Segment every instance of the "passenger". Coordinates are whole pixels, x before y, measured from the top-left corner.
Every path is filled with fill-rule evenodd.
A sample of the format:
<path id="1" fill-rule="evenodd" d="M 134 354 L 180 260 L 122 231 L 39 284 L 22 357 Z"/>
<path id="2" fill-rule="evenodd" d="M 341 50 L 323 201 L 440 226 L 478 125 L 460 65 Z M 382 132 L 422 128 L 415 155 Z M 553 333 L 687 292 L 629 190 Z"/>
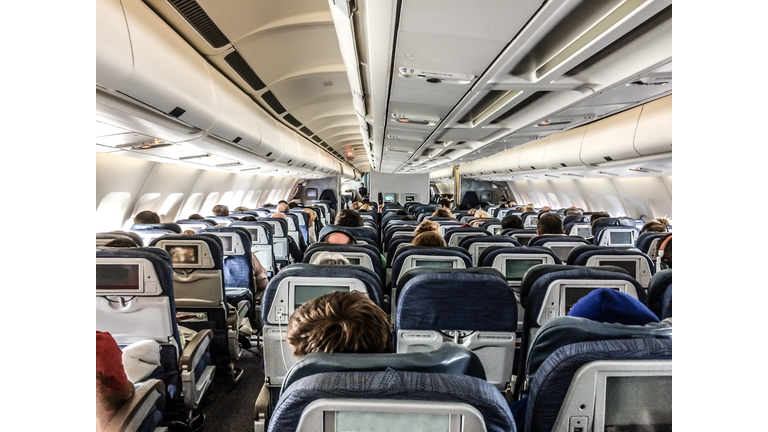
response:
<path id="1" fill-rule="evenodd" d="M 427 231 L 419 234 L 412 240 L 411 245 L 420 246 L 426 246 L 445 247 L 446 243 L 442 236 L 440 235 L 438 231 Z"/>
<path id="2" fill-rule="evenodd" d="M 541 211 L 545 211 L 549 212 L 551 209 L 552 208 L 548 206 L 544 206 L 539 210 Z"/>
<path id="3" fill-rule="evenodd" d="M 522 218 L 518 215 L 511 214 L 513 215 L 508 215 L 503 218 L 501 222 L 501 229 L 516 228 L 524 229 L 524 224 Z"/>
<path id="4" fill-rule="evenodd" d="M 364 184 L 365 183 L 360 183 L 360 187 L 358 188 L 358 192 L 361 196 L 365 196 L 368 195 L 368 191 Z"/>
<path id="5" fill-rule="evenodd" d="M 248 215 L 240 218 L 239 221 L 257 221 L 256 217 Z"/>
<path id="6" fill-rule="evenodd" d="M 439 201 L 440 208 L 443 209 L 450 210 L 451 208 L 451 201 L 449 200 L 450 199 L 444 198 Z"/>
<path id="7" fill-rule="evenodd" d="M 268 283 L 268 271 L 262 266 L 255 253 L 252 253 L 252 265 L 253 271 L 252 275 L 255 287 L 257 291 L 264 291 Z M 192 230 L 185 230 L 181 233 L 184 235 L 192 235 L 197 234 Z"/>
<path id="8" fill-rule="evenodd" d="M 185 230 L 180 234 L 187 235 L 192 235 L 196 234 L 194 230 Z"/>
<path id="9" fill-rule="evenodd" d="M 397 209 L 396 215 L 400 216 L 404 216 L 409 215 L 409 213 L 403 209 L 399 209 L 398 211 Z"/>
<path id="10" fill-rule="evenodd" d="M 340 211 L 337 216 L 335 220 L 335 225 L 353 227 L 360 227 L 364 225 L 363 221 L 361 217 L 357 211 L 349 209 L 345 209 Z"/>
<path id="11" fill-rule="evenodd" d="M 531 212 L 535 212 L 536 211 L 533 205 L 534 204 L 527 204 L 523 210 L 523 211 L 527 213 Z"/>
<path id="12" fill-rule="evenodd" d="M 295 202 L 291 201 L 293 202 L 289 202 L 288 205 L 289 209 L 293 209 L 294 208 L 299 207 L 299 204 Z"/>
<path id="13" fill-rule="evenodd" d="M 139 213 L 135 216 L 133 220 L 134 224 L 157 224 L 161 223 L 160 217 L 154 212 L 146 210 Z"/>
<path id="14" fill-rule="evenodd" d="M 228 217 L 229 215 L 229 210 L 227 206 L 219 204 L 213 207 L 212 211 L 215 217 L 216 216 L 221 216 Z"/>
<path id="15" fill-rule="evenodd" d="M 457 210 L 462 211 L 470 211 L 471 209 L 471 207 L 467 204 L 460 204 L 457 208 Z"/>
<path id="16" fill-rule="evenodd" d="M 348 265 L 350 264 L 349 260 L 339 253 L 331 252 L 325 252 L 315 254 L 309 264 L 324 265 Z"/>
<path id="17" fill-rule="evenodd" d="M 103 246 L 106 247 L 139 247 L 137 243 L 133 240 L 129 238 L 115 238 Z"/>
<path id="18" fill-rule="evenodd" d="M 363 205 L 360 201 L 354 201 L 351 206 L 352 209 L 357 209 Z"/>
<path id="19" fill-rule="evenodd" d="M 451 218 L 453 217 L 452 213 L 448 210 L 444 208 L 439 208 L 433 212 L 431 216 L 434 217 L 446 217 Z"/>
<path id="20" fill-rule="evenodd" d="M 601 212 L 596 212 L 591 214 L 590 217 L 590 226 L 593 226 L 596 219 L 607 217 L 611 217 L 609 213 L 600 211 Z"/>
<path id="21" fill-rule="evenodd" d="M 472 208 L 468 210 L 468 214 L 473 215 L 477 212 L 477 209 Z"/>
<path id="22" fill-rule="evenodd" d="M 557 215 L 550 213 L 545 213 L 538 218 L 537 229 L 537 235 L 552 234 L 564 234 L 562 221 Z"/>
<path id="23" fill-rule="evenodd" d="M 439 231 L 439 224 L 436 222 L 428 220 L 423 220 L 419 225 L 414 231 L 414 236 L 418 236 L 420 234 L 424 232 L 431 231 Z"/>
<path id="24" fill-rule="evenodd" d="M 356 244 L 355 239 L 346 233 L 342 232 L 334 232 L 326 237 L 325 240 L 326 243 L 339 244 Z"/>
<path id="25" fill-rule="evenodd" d="M 515 201 L 514 201 L 509 201 L 507 202 L 507 206 L 508 208 L 512 208 L 518 205 L 517 204 Z"/>
<path id="26" fill-rule="evenodd" d="M 475 215 L 476 218 L 490 218 L 490 216 L 486 211 L 482 210 L 477 210 L 474 215 Z"/>
<path id="27" fill-rule="evenodd" d="M 413 215 L 407 214 L 401 219 L 404 220 L 418 220 Z"/>
<path id="28" fill-rule="evenodd" d="M 308 219 L 307 228 L 310 243 L 313 243 L 317 241 L 317 239 L 315 230 L 314 225 L 317 214 L 310 208 L 304 208 L 302 211 L 308 215 Z"/>
<path id="29" fill-rule="evenodd" d="M 205 217 L 199 214 L 196 213 L 191 215 L 186 219 L 191 220 L 204 220 L 205 218 Z"/>
<path id="30" fill-rule="evenodd" d="M 104 430 L 109 422 L 113 418 L 124 402 L 131 398 L 134 393 L 134 384 L 128 380 L 122 361 L 122 352 L 111 334 L 107 332 L 96 331 L 96 424 L 98 432 Z"/>
<path id="31" fill-rule="evenodd" d="M 670 226 L 671 224 L 667 219 L 663 218 L 656 218 L 655 220 L 662 224 L 666 226 Z"/>
<path id="32" fill-rule="evenodd" d="M 282 202 L 277 205 L 276 210 L 279 213 L 289 213 L 290 209 L 290 208 L 287 202 Z"/>
<path id="33" fill-rule="evenodd" d="M 386 353 L 394 351 L 391 340 L 389 319 L 386 314 L 363 293 L 355 291 L 348 292 L 336 291 L 311 300 L 302 305 L 291 314 L 287 327 L 286 340 L 296 358 L 301 358 L 312 352 L 341 353 Z"/>
<path id="34" fill-rule="evenodd" d="M 656 220 L 652 220 L 644 224 L 641 229 L 640 234 L 647 232 L 655 232 L 666 233 L 667 231 L 666 226 Z"/>
<path id="35" fill-rule="evenodd" d="M 571 206 L 564 211 L 564 216 L 574 215 L 579 216 L 577 215 L 582 215 L 582 212 L 577 209 L 576 207 L 572 206 Z"/>
<path id="36" fill-rule="evenodd" d="M 249 208 L 244 206 L 239 206 L 235 208 L 234 211 L 249 211 Z"/>
<path id="37" fill-rule="evenodd" d="M 665 263 L 668 268 L 672 268 L 672 237 L 671 235 L 665 239 L 660 246 L 659 250 L 664 253 L 661 257 L 661 262 Z"/>
<path id="38" fill-rule="evenodd" d="M 303 254 L 301 250 L 292 237 L 288 236 L 289 252 L 291 256 L 295 262 L 302 262 L 303 258 Z M 288 221 L 284 213 L 279 212 L 271 214 L 270 218 L 278 218 Z"/>
<path id="39" fill-rule="evenodd" d="M 374 209 L 373 208 L 370 204 L 364 204 L 358 209 L 363 210 L 369 211 Z"/>

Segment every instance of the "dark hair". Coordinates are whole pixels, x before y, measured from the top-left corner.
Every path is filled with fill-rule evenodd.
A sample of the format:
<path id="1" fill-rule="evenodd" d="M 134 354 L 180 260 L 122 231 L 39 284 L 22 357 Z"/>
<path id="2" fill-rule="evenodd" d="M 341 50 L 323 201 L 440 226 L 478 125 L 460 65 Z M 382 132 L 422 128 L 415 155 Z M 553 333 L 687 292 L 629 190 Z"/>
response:
<path id="1" fill-rule="evenodd" d="M 407 214 L 400 220 L 417 220 L 413 215 Z"/>
<path id="2" fill-rule="evenodd" d="M 206 219 L 201 215 L 196 213 L 191 215 L 186 219 L 191 220 L 202 220 Z"/>
<path id="3" fill-rule="evenodd" d="M 666 263 L 669 268 L 672 268 L 672 237 L 671 235 L 662 243 L 663 257 L 661 257 L 661 261 Z"/>
<path id="4" fill-rule="evenodd" d="M 161 223 L 160 217 L 154 212 L 146 210 L 139 213 L 135 216 L 133 220 L 135 224 L 157 224 Z"/>
<path id="5" fill-rule="evenodd" d="M 289 319 L 286 338 L 288 344 L 296 357 L 300 358 L 311 352 L 344 353 L 381 353 L 393 351 L 390 336 L 390 325 L 387 315 L 363 293 L 355 291 L 336 291 L 311 300 L 296 309 Z"/>
<path id="6" fill-rule="evenodd" d="M 595 212 L 590 215 L 590 226 L 594 225 L 594 221 L 600 218 L 609 217 L 610 217 L 610 214 L 605 212 Z"/>
<path id="7" fill-rule="evenodd" d="M 524 228 L 524 224 L 522 219 L 519 215 L 511 214 L 504 217 L 501 222 L 501 229 L 514 228 L 520 228 L 520 229 Z"/>
<path id="8" fill-rule="evenodd" d="M 538 219 L 537 226 L 537 230 L 539 234 L 564 234 L 562 221 L 556 214 L 546 213 L 541 215 Z"/>
<path id="9" fill-rule="evenodd" d="M 212 211 L 215 216 L 229 216 L 229 210 L 227 206 L 223 205 L 217 205 L 213 207 Z"/>
<path id="10" fill-rule="evenodd" d="M 339 212 L 336 217 L 335 224 L 336 225 L 352 227 L 360 227 L 364 225 L 363 221 L 361 217 L 357 211 L 350 209 L 344 209 Z"/>
<path id="11" fill-rule="evenodd" d="M 663 233 L 667 232 L 666 226 L 656 220 L 645 223 L 641 229 L 641 234 L 647 232 L 659 232 Z"/>
<path id="12" fill-rule="evenodd" d="M 450 207 L 451 203 L 450 199 L 444 198 L 439 201 L 439 205 L 443 207 Z"/>
<path id="13" fill-rule="evenodd" d="M 412 240 L 411 244 L 417 246 L 426 246 L 445 247 L 446 243 L 442 236 L 440 235 L 439 231 L 426 231 L 419 234 Z"/>
<path id="14" fill-rule="evenodd" d="M 241 221 L 257 221 L 256 217 L 249 215 L 250 216 L 245 216 L 239 219 Z"/>
<path id="15" fill-rule="evenodd" d="M 396 215 L 400 215 L 404 216 L 409 214 L 408 212 L 403 209 L 399 209 L 398 211 L 397 209 Z"/>
<path id="16" fill-rule="evenodd" d="M 115 238 L 103 246 L 108 247 L 138 247 L 138 244 L 134 240 L 127 238 Z"/>
<path id="17" fill-rule="evenodd" d="M 471 209 L 471 207 L 467 204 L 466 204 L 463 203 L 458 206 L 457 210 L 462 211 L 467 211 Z"/>

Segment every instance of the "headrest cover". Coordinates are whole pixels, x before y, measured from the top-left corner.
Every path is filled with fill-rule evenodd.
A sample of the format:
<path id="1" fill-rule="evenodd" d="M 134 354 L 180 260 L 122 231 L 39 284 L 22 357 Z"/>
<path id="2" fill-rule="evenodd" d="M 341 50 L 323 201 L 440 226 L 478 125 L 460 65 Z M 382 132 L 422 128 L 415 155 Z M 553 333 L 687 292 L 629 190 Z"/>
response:
<path id="1" fill-rule="evenodd" d="M 576 302 L 568 314 L 568 316 L 584 318 L 599 322 L 616 323 L 627 325 L 642 325 L 659 322 L 658 318 L 641 302 L 629 295 L 610 288 L 598 288 Z"/>

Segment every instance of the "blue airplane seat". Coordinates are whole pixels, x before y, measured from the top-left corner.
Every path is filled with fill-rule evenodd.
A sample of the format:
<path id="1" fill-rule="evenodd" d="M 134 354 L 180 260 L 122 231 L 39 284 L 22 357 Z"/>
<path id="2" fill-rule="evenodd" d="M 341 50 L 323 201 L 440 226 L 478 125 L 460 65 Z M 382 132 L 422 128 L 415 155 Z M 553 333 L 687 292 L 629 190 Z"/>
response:
<path id="1" fill-rule="evenodd" d="M 154 340 L 160 344 L 160 366 L 147 379 L 158 378 L 165 384 L 167 407 L 182 406 L 189 412 L 199 407 L 203 397 L 212 383 L 215 368 L 212 364 L 209 349 L 213 336 L 211 330 L 201 330 L 182 347 L 179 330 L 176 321 L 177 314 L 174 302 L 173 277 L 171 257 L 164 249 L 152 248 L 110 248 L 96 251 L 96 330 L 109 332 L 121 348 L 142 340 Z"/>
<path id="2" fill-rule="evenodd" d="M 168 230 L 180 234 L 182 231 L 180 225 L 176 223 L 159 223 L 155 224 L 133 224 L 130 229 L 133 230 L 153 229 Z"/>
<path id="3" fill-rule="evenodd" d="M 329 234 L 341 230 L 346 230 L 354 236 L 356 240 L 365 242 L 379 249 L 378 232 L 374 229 L 367 227 L 353 227 L 334 225 L 327 225 L 320 231 L 320 238 L 324 238 Z"/>
<path id="4" fill-rule="evenodd" d="M 459 242 L 465 238 L 471 236 L 477 236 L 488 237 L 492 234 L 482 228 L 477 227 L 450 226 L 445 228 L 443 237 L 448 246 L 458 246 Z"/>
<path id="5" fill-rule="evenodd" d="M 110 242 L 115 239 L 122 238 L 126 238 L 132 240 L 137 243 L 138 247 L 143 247 L 143 241 L 142 237 L 138 234 L 134 232 L 130 231 L 114 231 L 116 232 L 96 233 L 96 246 L 102 246 Z"/>
<path id="6" fill-rule="evenodd" d="M 672 268 L 658 271 L 652 278 L 648 288 L 648 303 L 649 307 L 659 319 L 664 319 L 672 316 Z"/>
<path id="7" fill-rule="evenodd" d="M 569 265 L 577 265 L 595 267 L 601 267 L 607 265 L 622 267 L 645 288 L 648 287 L 652 277 L 656 272 L 655 264 L 647 255 L 634 248 L 597 246 L 595 245 L 583 245 L 575 248 L 571 251 L 566 262 Z"/>
<path id="8" fill-rule="evenodd" d="M 197 231 L 197 234 L 204 234 L 216 236 L 221 240 L 223 246 L 224 264 L 223 270 L 225 289 L 228 303 L 236 308 L 241 301 L 246 300 L 253 306 L 248 313 L 248 317 L 254 322 L 259 313 L 260 307 L 260 293 L 257 293 L 253 273 L 252 249 L 250 232 L 246 228 L 237 226 L 233 227 L 220 227 L 208 228 Z"/>
<path id="9" fill-rule="evenodd" d="M 266 222 L 260 221 L 238 221 L 231 224 L 230 227 L 241 227 L 247 229 L 251 236 L 251 243 L 252 251 L 257 257 L 264 268 L 271 274 L 276 273 L 277 266 L 274 251 L 274 241 L 272 225 Z"/>
<path id="10" fill-rule="evenodd" d="M 630 411 L 648 414 L 629 420 L 633 424 L 648 423 L 662 427 L 654 430 L 671 430 L 671 367 L 672 351 L 671 326 L 660 324 L 641 326 L 601 323 L 579 318 L 563 317 L 549 322 L 543 326 L 533 343 L 527 378 L 529 385 L 524 431 L 541 432 L 576 430 L 594 430 L 600 426 L 595 423 L 596 417 L 602 417 L 607 428 L 599 430 L 622 430 L 629 418 L 633 417 Z M 624 400 L 623 407 L 618 407 L 612 400 Z M 642 399 L 645 394 L 653 396 L 654 400 Z M 617 423 L 623 425 L 614 429 Z"/>
<path id="11" fill-rule="evenodd" d="M 213 334 L 210 351 L 215 363 L 220 366 L 227 368 L 227 372 L 236 384 L 240 379 L 244 370 L 235 367 L 234 362 L 242 356 L 242 349 L 238 339 L 240 326 L 254 303 L 246 299 L 242 299 L 230 309 L 224 282 L 224 258 L 221 238 L 213 235 L 179 235 L 164 236 L 153 241 L 150 245 L 166 250 L 171 256 L 173 267 L 173 278 L 174 300 L 177 312 L 177 322 L 195 331 L 210 329 Z"/>
<path id="12" fill-rule="evenodd" d="M 361 265 L 373 271 L 379 276 L 382 287 L 385 279 L 385 271 L 381 264 L 381 258 L 380 254 L 376 248 L 367 244 L 359 244 L 349 245 L 325 243 L 318 242 L 313 244 L 308 247 L 304 255 L 303 263 L 311 263 L 313 257 L 317 254 L 323 252 L 334 252 L 339 253 L 349 259 L 351 264 L 356 265 Z"/>
<path id="13" fill-rule="evenodd" d="M 461 200 L 461 205 L 467 205 L 473 208 L 480 206 L 480 201 L 475 191 L 467 191 L 464 195 Z"/>
<path id="14" fill-rule="evenodd" d="M 569 234 L 571 229 L 574 224 L 584 223 L 590 224 L 589 217 L 581 215 L 568 215 L 563 218 L 563 226 L 565 234 Z"/>
<path id="15" fill-rule="evenodd" d="M 391 286 L 395 286 L 398 282 L 398 280 L 405 272 L 423 265 L 428 266 L 443 265 L 449 268 L 469 268 L 473 267 L 472 260 L 467 250 L 459 247 L 453 247 L 417 246 L 408 244 L 400 249 L 400 251 L 394 254 L 390 284 Z M 451 265 L 447 264 L 435 263 L 430 261 L 451 261 Z M 390 247 L 395 246 L 394 243 Z"/>
<path id="16" fill-rule="evenodd" d="M 517 302 L 503 275 L 494 269 L 482 268 L 450 269 L 418 268 L 403 276 L 399 288 L 395 318 L 396 352 L 413 352 L 434 350 L 445 341 L 453 341 L 475 352 L 483 363 L 488 381 L 502 391 L 511 383 L 517 324 Z"/>

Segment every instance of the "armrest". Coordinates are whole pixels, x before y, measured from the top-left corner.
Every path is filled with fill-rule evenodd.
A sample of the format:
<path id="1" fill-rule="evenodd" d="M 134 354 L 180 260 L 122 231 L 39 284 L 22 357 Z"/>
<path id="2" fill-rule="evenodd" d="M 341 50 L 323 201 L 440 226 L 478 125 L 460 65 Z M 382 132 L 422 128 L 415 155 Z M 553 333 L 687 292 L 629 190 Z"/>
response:
<path id="1" fill-rule="evenodd" d="M 264 432 L 269 421 L 269 415 L 270 397 L 266 382 L 265 382 L 259 394 L 255 404 L 254 415 L 254 432 Z"/>
<path id="2" fill-rule="evenodd" d="M 115 432 L 127 430 L 137 430 L 147 416 L 156 405 L 158 399 L 164 396 L 165 392 L 165 387 L 163 381 L 156 379 L 150 379 L 140 385 L 135 391 L 133 396 L 126 401 L 109 422 L 104 430 L 106 432 Z"/>
<path id="3" fill-rule="evenodd" d="M 237 305 L 235 309 L 235 313 L 231 313 L 231 309 L 227 317 L 227 327 L 231 329 L 238 330 L 240 322 L 245 318 L 249 308 L 250 308 L 250 303 L 246 300 L 241 300 Z"/>
<path id="4" fill-rule="evenodd" d="M 180 357 L 180 365 L 182 371 L 193 371 L 195 366 L 205 352 L 213 338 L 213 332 L 209 329 L 204 329 L 199 331 L 192 340 L 188 341 Z"/>

